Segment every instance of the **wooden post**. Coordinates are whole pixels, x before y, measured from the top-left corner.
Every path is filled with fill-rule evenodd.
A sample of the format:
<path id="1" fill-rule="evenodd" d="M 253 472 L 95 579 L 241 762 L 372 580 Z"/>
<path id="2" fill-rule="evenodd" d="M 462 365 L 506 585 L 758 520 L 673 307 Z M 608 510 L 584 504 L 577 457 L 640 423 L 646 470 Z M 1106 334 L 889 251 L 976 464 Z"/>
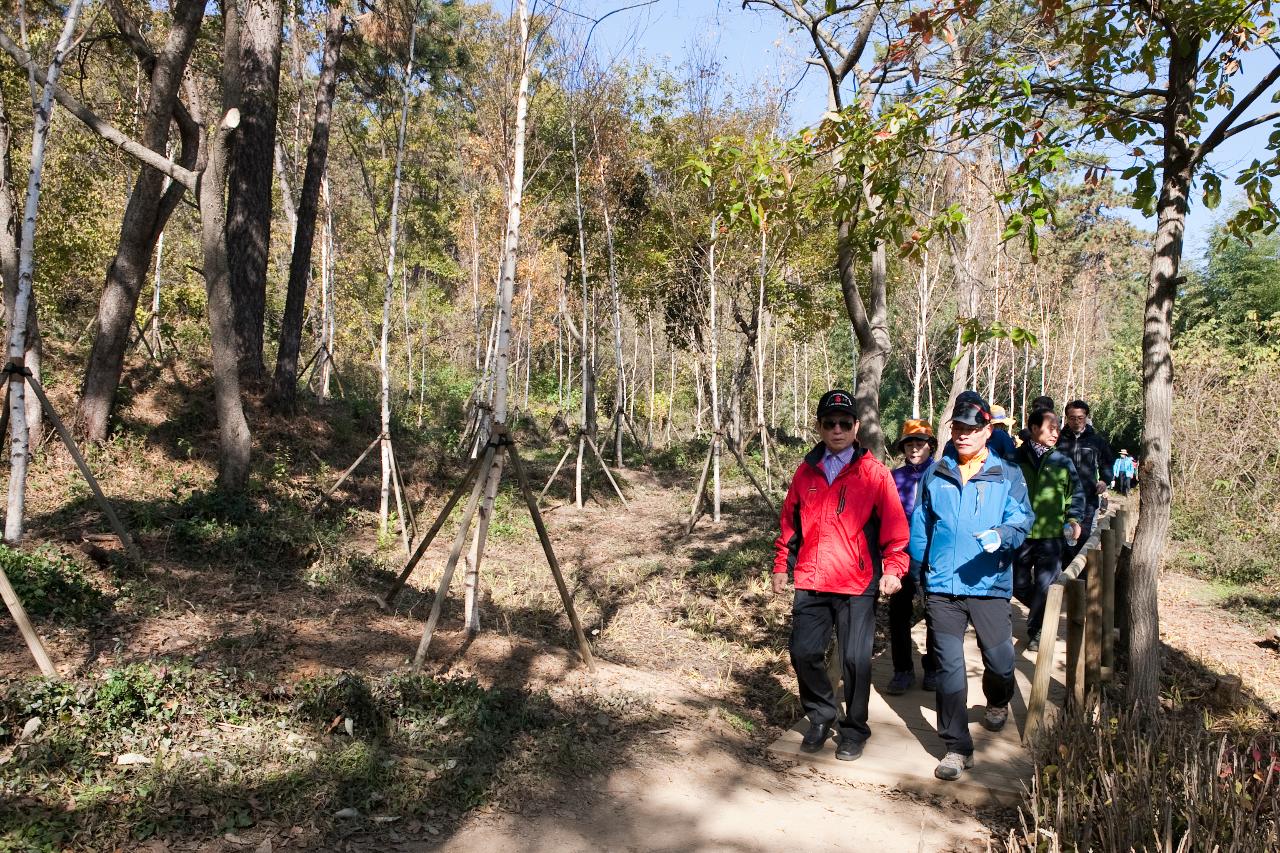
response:
<path id="1" fill-rule="evenodd" d="M 402 497 L 410 528 L 410 540 L 416 539 L 418 533 L 415 515 L 406 489 L 404 480 L 395 451 L 394 444 L 391 444 L 391 458 L 393 474 L 398 488 Z"/>
<path id="2" fill-rule="evenodd" d="M 1048 591 L 1044 611 L 1040 643 L 1027 706 L 1027 718 L 1024 730 L 1024 743 L 1031 745 L 1043 721 L 1051 681 L 1064 592 L 1064 583 L 1054 583 Z"/>
<path id="3" fill-rule="evenodd" d="M 491 469 L 495 454 L 499 449 L 490 444 L 483 456 L 482 475 L 476 477 L 474 486 L 465 509 L 438 588 L 422 637 L 411 666 L 411 673 L 419 673 L 425 660 L 428 648 L 441 614 L 444 601 L 463 548 L 472 519 L 476 512 L 488 473 Z"/>
<path id="4" fill-rule="evenodd" d="M 592 674 L 596 671 L 593 656 L 577 615 L 572 598 L 569 592 L 538 506 L 532 492 L 521 460 L 514 444 L 508 444 L 508 453 L 532 518 L 550 568 L 577 641 L 582 659 Z"/>
<path id="5" fill-rule="evenodd" d="M 541 501 L 544 497 L 561 470 L 573 449 L 572 442 L 567 446 L 565 451 L 543 489 L 539 495 L 537 500 Z"/>
<path id="6" fill-rule="evenodd" d="M 1108 527 L 1102 534 L 1102 666 L 1104 681 L 1110 679 L 1115 666 L 1115 579 L 1118 560 L 1119 522 Z"/>
<path id="7" fill-rule="evenodd" d="M 700 509 L 711 465 L 714 445 L 718 437 L 713 435 L 711 441 L 701 474 L 697 484 L 689 518 L 684 532 L 687 537 L 692 531 L 700 514 Z"/>
<path id="8" fill-rule="evenodd" d="M 1067 695 L 1068 701 L 1074 703 L 1076 708 L 1083 708 L 1085 699 L 1085 657 L 1084 653 L 1086 610 L 1085 582 L 1078 579 L 1067 579 L 1064 583 L 1067 600 L 1067 661 L 1066 665 Z"/>
<path id="9" fill-rule="evenodd" d="M 57 677 L 57 672 L 39 636 L 32 625 L 22 604 L 2 568 L 0 568 L 0 594 L 40 670 L 45 677 Z"/>
<path id="10" fill-rule="evenodd" d="M 621 490 L 605 462 L 598 448 L 590 436 L 584 435 L 585 439 L 589 445 L 608 480 L 624 507 L 627 507 L 627 502 Z"/>
<path id="11" fill-rule="evenodd" d="M 735 445 L 730 448 L 741 469 L 764 501 L 772 514 L 776 515 L 777 511 L 772 500 L 751 471 L 748 466 L 744 457 Z"/>
<path id="12" fill-rule="evenodd" d="M 382 436 L 380 433 L 351 465 L 343 472 L 333 486 L 322 494 L 310 511 L 314 513 L 322 506 L 350 475 L 382 440 Z"/>
<path id="13" fill-rule="evenodd" d="M 446 522 L 453 509 L 472 480 L 477 477 L 484 458 L 482 454 L 476 458 L 467 473 L 457 486 L 440 511 L 435 521 L 408 561 L 401 573 L 382 597 L 374 596 L 381 609 L 386 610 L 405 583 L 427 549 Z"/>
<path id="14" fill-rule="evenodd" d="M 97 502 L 113 531 L 120 540 L 128 558 L 135 563 L 141 563 L 141 556 L 134 542 L 100 487 L 66 426 L 52 405 L 38 380 L 34 376 L 27 374 L 24 379 L 38 398 L 54 427 L 88 484 Z"/>
<path id="15" fill-rule="evenodd" d="M 1095 548 L 1087 552 L 1085 657 L 1086 663 L 1086 673 L 1085 684 L 1090 702 L 1096 701 L 1101 682 L 1103 635 L 1103 576 L 1101 553 Z"/>

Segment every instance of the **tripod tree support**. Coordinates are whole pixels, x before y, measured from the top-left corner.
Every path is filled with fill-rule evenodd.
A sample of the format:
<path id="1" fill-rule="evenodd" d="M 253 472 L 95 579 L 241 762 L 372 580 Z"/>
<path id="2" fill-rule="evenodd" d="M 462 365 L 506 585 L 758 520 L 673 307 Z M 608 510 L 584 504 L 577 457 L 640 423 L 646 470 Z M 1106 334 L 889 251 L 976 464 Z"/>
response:
<path id="1" fill-rule="evenodd" d="M 699 479 L 689 517 L 685 526 L 684 536 L 690 535 L 701 513 L 701 507 L 704 499 L 708 475 L 718 444 L 723 443 L 723 437 L 718 433 L 713 435 L 707 454 L 702 473 Z M 729 449 L 747 478 L 753 486 L 772 514 L 776 514 L 777 510 L 772 500 L 749 468 L 740 450 L 730 444 Z"/>
<path id="2" fill-rule="evenodd" d="M 0 594 L 6 605 L 43 676 L 48 677 L 57 677 L 57 672 L 39 636 L 32 625 L 20 600 L 2 568 L 0 568 Z"/>
<path id="3" fill-rule="evenodd" d="M 22 367 L 22 372 L 26 382 L 39 399 L 49 419 L 87 482 L 95 499 L 113 531 L 120 541 L 128 559 L 135 563 L 141 563 L 141 556 L 132 538 L 103 492 L 66 426 L 50 402 L 41 384 L 30 372 L 29 368 Z M 19 369 L 13 364 L 6 365 L 6 372 Z"/>
<path id="4" fill-rule="evenodd" d="M 383 439 L 380 433 L 346 470 L 342 472 L 335 484 L 324 493 L 320 497 L 309 511 L 314 514 L 332 495 Z"/>
<path id="5" fill-rule="evenodd" d="M 583 453 L 584 445 L 589 446 L 613 489 L 625 508 L 628 504 L 619 486 L 593 440 L 583 430 L 579 430 L 577 447 L 579 456 Z M 562 469 L 569 455 L 574 449 L 572 442 L 564 453 L 548 481 L 538 496 L 539 501 L 543 498 Z M 576 486 L 579 508 L 581 505 L 581 483 L 580 476 L 582 467 L 580 463 L 577 467 L 579 479 Z"/>

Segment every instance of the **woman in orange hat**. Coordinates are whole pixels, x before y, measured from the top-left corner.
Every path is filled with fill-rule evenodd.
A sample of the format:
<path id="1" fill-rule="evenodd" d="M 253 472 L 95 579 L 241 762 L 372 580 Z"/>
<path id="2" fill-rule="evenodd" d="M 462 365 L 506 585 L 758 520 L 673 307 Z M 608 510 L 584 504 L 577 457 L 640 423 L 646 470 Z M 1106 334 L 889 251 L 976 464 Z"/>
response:
<path id="1" fill-rule="evenodd" d="M 901 590 L 889 597 L 889 626 L 891 653 L 894 667 L 894 675 L 884 691 L 891 695 L 901 695 L 912 687 L 915 681 L 914 659 L 915 647 L 911 637 L 912 622 L 919 570 L 914 564 L 903 581 Z M 905 513 L 909 519 L 915 504 L 920 480 L 933 464 L 932 456 L 937 447 L 937 441 L 929 422 L 925 420 L 911 419 L 904 422 L 901 435 L 892 449 L 904 458 L 904 464 L 891 472 Z M 924 674 L 922 689 L 935 690 L 935 673 L 931 658 L 927 654 L 921 657 Z"/>

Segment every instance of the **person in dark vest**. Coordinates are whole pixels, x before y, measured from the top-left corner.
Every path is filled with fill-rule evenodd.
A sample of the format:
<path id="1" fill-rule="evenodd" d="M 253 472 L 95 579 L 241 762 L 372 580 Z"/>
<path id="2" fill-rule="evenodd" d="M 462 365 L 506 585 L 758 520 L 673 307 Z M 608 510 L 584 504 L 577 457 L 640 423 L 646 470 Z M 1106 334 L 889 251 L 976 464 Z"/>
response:
<path id="1" fill-rule="evenodd" d="M 884 690 L 889 695 L 902 695 L 915 684 L 914 656 L 915 646 L 911 636 L 912 622 L 919 583 L 919 566 L 912 564 L 908 575 L 903 578 L 901 589 L 890 597 L 888 606 L 890 645 L 894 674 Z M 928 420 L 910 419 L 903 424 L 900 438 L 892 449 L 904 459 L 904 464 L 892 470 L 892 474 L 905 515 L 908 519 L 914 508 L 920 480 L 933 464 L 932 455 L 938 444 Z M 923 677 L 922 688 L 927 691 L 933 691 L 937 685 L 932 660 L 927 653 L 922 658 Z"/>
<path id="2" fill-rule="evenodd" d="M 1034 522 L 1025 481 L 1019 468 L 987 450 L 992 421 L 990 409 L 979 394 L 968 390 L 958 396 L 951 414 L 951 442 L 940 460 L 923 477 L 911 520 L 910 557 L 921 564 L 931 640 L 929 651 L 938 670 L 935 695 L 939 731 L 946 753 L 935 769 L 935 777 L 952 782 L 973 766 L 974 745 L 969 729 L 964 636 L 970 623 L 976 631 L 984 668 L 982 683 L 986 704 L 982 725 L 995 732 L 1005 727 L 1015 686 L 1010 596 L 1012 592 L 1012 557 Z"/>
<path id="3" fill-rule="evenodd" d="M 795 579 L 789 654 L 798 679 L 801 703 L 810 725 L 801 745 L 807 751 L 820 751 L 836 726 L 840 735 L 835 757 L 844 760 L 858 759 L 871 732 L 867 722 L 877 594 L 892 595 L 900 590 L 909 565 L 906 551 L 908 527 L 890 471 L 857 442 L 859 423 L 851 393 L 838 389 L 824 393 L 817 407 L 817 428 L 823 440 L 808 453 L 795 473 L 782 507 L 772 580 L 773 593 L 785 594 L 789 573 Z M 843 676 L 844 710 L 843 717 L 823 662 L 834 626 Z"/>

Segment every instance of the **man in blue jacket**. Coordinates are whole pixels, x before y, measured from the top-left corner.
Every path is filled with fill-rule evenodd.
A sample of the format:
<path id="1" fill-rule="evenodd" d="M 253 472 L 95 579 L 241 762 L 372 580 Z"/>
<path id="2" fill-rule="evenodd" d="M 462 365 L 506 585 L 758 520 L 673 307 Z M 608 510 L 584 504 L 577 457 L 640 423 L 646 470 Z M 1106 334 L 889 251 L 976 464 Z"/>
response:
<path id="1" fill-rule="evenodd" d="M 911 517 L 910 558 L 921 563 L 931 641 L 929 651 L 938 669 L 936 696 L 939 733 L 947 751 L 934 773 L 938 779 L 957 780 L 973 763 L 973 744 L 968 725 L 967 676 L 963 645 L 968 624 L 974 625 L 984 661 L 983 689 L 987 705 L 982 724 L 991 731 L 1001 730 L 1008 720 L 1008 705 L 1015 689 L 1010 599 L 1012 591 L 1012 555 L 1025 539 L 1034 519 L 1024 478 L 1018 467 L 987 451 L 993 417 L 987 404 L 977 392 L 967 391 L 958 396 L 951 417 L 951 445 L 921 482 L 920 495 Z"/>

